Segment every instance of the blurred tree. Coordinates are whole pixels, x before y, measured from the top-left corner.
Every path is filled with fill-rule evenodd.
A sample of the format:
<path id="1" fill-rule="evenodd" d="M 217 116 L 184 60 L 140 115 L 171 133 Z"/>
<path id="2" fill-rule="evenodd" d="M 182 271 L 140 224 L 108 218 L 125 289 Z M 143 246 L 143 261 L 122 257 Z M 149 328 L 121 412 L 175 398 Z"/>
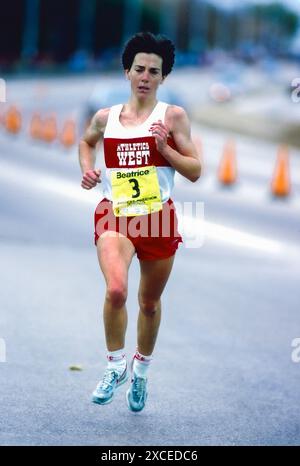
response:
<path id="1" fill-rule="evenodd" d="M 87 52 L 92 52 L 94 45 L 95 16 L 96 10 L 96 0 L 90 0 L 88 1 L 84 0 L 80 0 L 79 17 L 79 23 L 78 46 L 77 46 L 79 50 L 83 50 Z"/>
<path id="2" fill-rule="evenodd" d="M 214 13 L 215 27 L 214 35 L 215 39 L 215 44 L 218 48 L 227 49 L 229 48 L 229 29 L 231 13 L 226 10 L 221 9 L 217 9 Z"/>
<path id="3" fill-rule="evenodd" d="M 298 28 L 299 18 L 295 13 L 291 11 L 284 5 L 278 2 L 274 2 L 264 5 L 256 4 L 249 9 L 249 13 L 254 20 L 255 24 L 253 35 L 254 42 L 258 43 L 262 43 L 267 46 L 268 50 L 277 53 L 285 48 L 289 39 L 291 39 L 295 34 Z"/>
<path id="4" fill-rule="evenodd" d="M 124 9 L 125 5 L 123 0 L 97 0 L 95 19 L 95 53 L 105 59 L 113 58 L 111 53 L 116 54 L 122 40 L 123 33 Z"/>
<path id="5" fill-rule="evenodd" d="M 235 9 L 232 13 L 230 17 L 229 24 L 228 37 L 229 47 L 231 50 L 235 50 L 238 40 L 239 25 L 239 21 L 240 9 Z"/>
<path id="6" fill-rule="evenodd" d="M 258 1 L 249 6 L 249 2 L 243 2 L 230 10 L 225 9 L 225 4 L 211 0 L 43 0 L 3 0 L 1 5 L 0 26 L 0 61 L 10 63 L 21 57 L 23 62 L 30 63 L 35 56 L 40 60 L 65 63 L 71 56 L 76 57 L 76 52 L 85 54 L 85 66 L 91 66 L 90 56 L 100 54 L 106 63 L 111 63 L 119 53 L 120 48 L 129 37 L 139 31 L 144 30 L 164 33 L 174 41 L 178 51 L 183 51 L 182 58 L 190 52 L 190 56 L 198 56 L 210 48 L 223 48 L 227 50 L 245 50 L 247 55 L 255 57 L 255 50 L 264 50 L 276 54 L 284 55 L 288 54 L 289 43 L 297 31 L 299 21 L 299 17 L 278 0 L 263 4 Z"/>
<path id="7" fill-rule="evenodd" d="M 159 12 L 160 8 L 160 0 L 143 0 L 142 7 L 142 12 L 140 28 L 139 30 L 148 31 L 152 32 L 155 34 L 159 32 L 160 18 Z M 176 3 L 176 0 L 173 0 L 172 4 Z"/>
<path id="8" fill-rule="evenodd" d="M 123 0 L 124 2 L 123 28 L 123 33 L 122 42 L 125 43 L 129 38 L 131 36 L 137 32 L 139 32 L 141 28 L 142 8 L 143 4 L 142 0 Z"/>
<path id="9" fill-rule="evenodd" d="M 161 0 L 159 6 L 158 5 L 159 11 L 159 32 L 168 36 L 174 43 L 177 47 L 177 34 L 178 24 L 179 20 L 178 13 L 179 4 L 180 0 Z"/>
<path id="10" fill-rule="evenodd" d="M 214 48 L 217 44 L 216 36 L 217 22 L 217 9 L 214 5 L 208 4 L 207 11 L 207 21 L 208 25 L 207 36 L 207 40 L 208 48 Z"/>
<path id="11" fill-rule="evenodd" d="M 40 27 L 39 44 L 40 58 L 47 61 L 54 62 L 63 62 L 67 60 L 76 49 L 77 44 L 79 9 L 79 0 L 51 0 L 51 3 L 47 0 L 40 0 Z"/>
<path id="12" fill-rule="evenodd" d="M 178 26 L 178 37 L 177 39 L 178 49 L 184 52 L 188 51 L 189 43 L 189 38 L 187 33 L 189 26 L 189 0 L 180 0 L 178 10 L 178 19 L 179 17 Z"/>
<path id="13" fill-rule="evenodd" d="M 24 28 L 22 45 L 21 56 L 24 61 L 29 61 L 37 55 L 38 51 L 39 22 L 39 0 L 25 0 L 25 9 Z"/>
<path id="14" fill-rule="evenodd" d="M 201 39 L 201 44 L 200 48 L 202 52 L 205 52 L 207 48 L 208 36 L 208 6 L 207 1 L 199 0 L 198 1 L 198 3 L 200 7 L 199 20 L 199 28 L 201 32 L 200 41 Z"/>
<path id="15" fill-rule="evenodd" d="M 200 53 L 201 49 L 202 40 L 201 39 L 203 31 L 201 27 L 200 4 L 197 0 L 189 0 L 187 7 L 188 7 L 188 32 L 187 30 L 188 36 L 188 47 L 189 51 L 196 53 Z"/>
<path id="16" fill-rule="evenodd" d="M 24 0 L 11 0 L 9 1 L 1 2 L 0 27 L 0 61 L 10 63 L 15 61 L 20 57 L 22 49 L 22 40 L 24 28 L 23 18 L 25 17 L 25 5 Z"/>

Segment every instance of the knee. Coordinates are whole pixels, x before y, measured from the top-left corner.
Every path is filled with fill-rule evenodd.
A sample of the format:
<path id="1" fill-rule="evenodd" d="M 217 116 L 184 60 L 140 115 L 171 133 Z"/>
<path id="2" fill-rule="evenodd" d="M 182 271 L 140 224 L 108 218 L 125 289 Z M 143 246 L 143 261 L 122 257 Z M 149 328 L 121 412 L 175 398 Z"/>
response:
<path id="1" fill-rule="evenodd" d="M 125 305 L 127 297 L 127 292 L 126 287 L 120 285 L 117 285 L 113 286 L 109 286 L 107 289 L 106 295 L 106 299 L 109 301 L 112 306 L 112 307 L 119 308 Z"/>
<path id="2" fill-rule="evenodd" d="M 158 309 L 159 305 L 159 301 L 155 300 L 148 299 L 144 299 L 140 298 L 139 300 L 140 310 L 143 314 L 149 317 L 154 316 L 156 313 Z"/>

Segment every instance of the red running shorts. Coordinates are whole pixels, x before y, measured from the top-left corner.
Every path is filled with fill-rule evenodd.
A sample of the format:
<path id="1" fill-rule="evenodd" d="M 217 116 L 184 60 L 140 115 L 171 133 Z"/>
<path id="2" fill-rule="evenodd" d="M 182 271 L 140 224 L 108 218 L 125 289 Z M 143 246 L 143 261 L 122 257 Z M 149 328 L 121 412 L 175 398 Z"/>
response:
<path id="1" fill-rule="evenodd" d="M 161 211 L 145 215 L 116 217 L 113 212 L 112 206 L 112 202 L 105 198 L 103 198 L 98 205 L 95 211 L 94 219 L 95 223 L 95 245 L 102 234 L 107 231 L 113 231 L 118 232 L 127 237 L 133 243 L 139 260 L 153 260 L 164 259 L 174 255 L 179 245 L 182 241 L 182 237 L 178 231 L 178 223 L 174 204 L 171 199 L 164 203 Z"/>

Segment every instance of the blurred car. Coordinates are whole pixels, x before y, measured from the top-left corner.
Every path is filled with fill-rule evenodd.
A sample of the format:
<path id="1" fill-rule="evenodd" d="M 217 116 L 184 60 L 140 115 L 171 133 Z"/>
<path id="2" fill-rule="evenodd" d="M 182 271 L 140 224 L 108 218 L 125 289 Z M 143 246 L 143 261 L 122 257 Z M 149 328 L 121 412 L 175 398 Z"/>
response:
<path id="1" fill-rule="evenodd" d="M 220 63 L 215 63 L 212 69 L 214 76 L 211 84 L 209 87 L 208 92 L 210 99 L 216 102 L 225 102 L 231 100 L 235 97 L 242 94 L 245 90 L 245 69 L 243 65 L 239 63 L 235 62 L 227 57 L 223 57 Z"/>
<path id="2" fill-rule="evenodd" d="M 114 105 L 127 102 L 130 96 L 130 86 L 126 81 L 125 83 L 115 82 L 106 88 L 102 86 L 96 86 L 96 87 L 89 98 L 83 111 L 82 120 L 82 125 L 83 131 L 86 128 L 94 114 L 100 109 L 110 107 Z M 181 97 L 175 92 L 163 84 L 158 89 L 157 96 L 158 100 L 174 105 L 185 106 Z"/>

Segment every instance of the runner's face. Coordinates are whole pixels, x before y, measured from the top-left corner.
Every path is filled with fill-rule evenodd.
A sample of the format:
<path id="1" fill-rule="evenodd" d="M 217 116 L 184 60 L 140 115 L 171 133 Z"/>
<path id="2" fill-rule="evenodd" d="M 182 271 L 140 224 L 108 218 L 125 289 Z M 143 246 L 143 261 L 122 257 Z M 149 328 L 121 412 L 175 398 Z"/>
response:
<path id="1" fill-rule="evenodd" d="M 131 85 L 132 93 L 141 98 L 147 98 L 150 96 L 155 96 L 158 86 L 163 82 L 162 71 L 162 58 L 155 54 L 142 53 L 138 53 L 135 57 L 132 65 L 130 70 L 126 72 L 127 78 L 131 81 Z"/>

